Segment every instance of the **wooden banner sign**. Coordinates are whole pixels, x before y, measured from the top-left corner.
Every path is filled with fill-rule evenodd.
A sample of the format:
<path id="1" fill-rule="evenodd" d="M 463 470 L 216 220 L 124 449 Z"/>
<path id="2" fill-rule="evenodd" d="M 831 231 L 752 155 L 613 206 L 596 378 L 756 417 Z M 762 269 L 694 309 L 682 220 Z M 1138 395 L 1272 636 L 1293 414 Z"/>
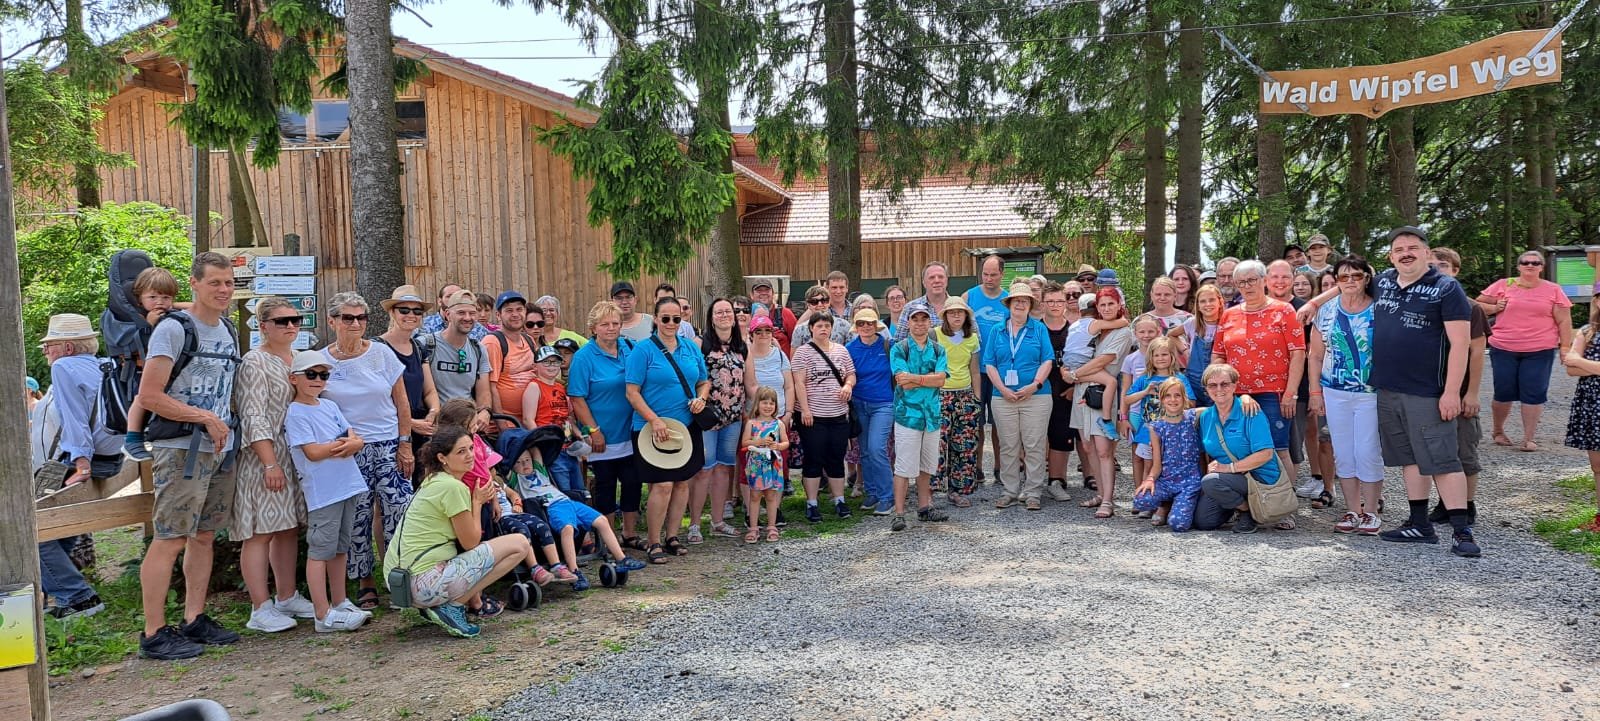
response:
<path id="1" fill-rule="evenodd" d="M 1532 52 L 1549 31 L 1538 29 L 1506 33 L 1440 54 L 1392 64 L 1345 68 L 1287 71 L 1272 71 L 1260 80 L 1260 112 L 1267 114 L 1308 114 L 1312 115 L 1361 114 L 1375 119 L 1396 108 L 1430 104 L 1481 95 L 1499 90 L 1560 82 L 1562 71 L 1561 37 L 1558 33 L 1544 48 Z"/>

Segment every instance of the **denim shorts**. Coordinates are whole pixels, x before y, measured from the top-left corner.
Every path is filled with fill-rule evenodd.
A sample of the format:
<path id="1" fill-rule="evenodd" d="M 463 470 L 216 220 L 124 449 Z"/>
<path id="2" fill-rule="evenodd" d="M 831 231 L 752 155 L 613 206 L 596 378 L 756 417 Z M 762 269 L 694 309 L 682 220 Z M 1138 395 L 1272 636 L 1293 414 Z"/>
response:
<path id="1" fill-rule="evenodd" d="M 705 461 L 702 469 L 710 469 L 717 466 L 736 466 L 738 447 L 744 424 L 736 421 L 718 430 L 703 431 L 705 450 Z"/>
<path id="2" fill-rule="evenodd" d="M 1280 394 L 1262 392 L 1249 394 L 1260 406 L 1262 415 L 1267 418 L 1275 450 L 1287 450 L 1290 446 L 1290 421 L 1282 416 Z"/>
<path id="3" fill-rule="evenodd" d="M 549 520 L 549 524 L 555 533 L 559 533 L 568 527 L 576 527 L 576 531 L 586 531 L 602 516 L 599 512 L 588 506 L 575 501 L 559 501 L 547 507 L 546 514 Z"/>
<path id="4" fill-rule="evenodd" d="M 1551 373 L 1556 354 L 1556 349 L 1527 352 L 1505 351 L 1491 347 L 1489 352 L 1494 386 L 1493 401 L 1501 403 L 1519 402 L 1525 405 L 1542 405 L 1546 403 Z"/>

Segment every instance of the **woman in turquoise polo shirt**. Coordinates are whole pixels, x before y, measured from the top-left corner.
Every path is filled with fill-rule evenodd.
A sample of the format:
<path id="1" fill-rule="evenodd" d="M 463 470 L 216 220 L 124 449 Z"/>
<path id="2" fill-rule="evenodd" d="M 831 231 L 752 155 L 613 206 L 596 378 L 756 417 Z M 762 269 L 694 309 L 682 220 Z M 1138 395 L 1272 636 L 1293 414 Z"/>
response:
<path id="1" fill-rule="evenodd" d="M 1268 419 L 1264 414 L 1247 415 L 1234 393 L 1239 377 L 1238 371 L 1231 365 L 1219 363 L 1208 367 L 1201 376 L 1204 389 L 1215 405 L 1200 410 L 1197 418 L 1202 444 L 1211 461 L 1201 484 L 1202 493 L 1195 512 L 1193 527 L 1198 530 L 1213 530 L 1219 528 L 1237 513 L 1233 533 L 1254 533 L 1258 526 L 1249 511 L 1246 473 L 1265 484 L 1277 483 L 1280 473 Z"/>
<path id="2" fill-rule="evenodd" d="M 620 337 L 621 310 L 613 301 L 603 300 L 596 303 L 587 315 L 587 327 L 595 340 L 582 346 L 573 356 L 569 366 L 567 395 L 580 432 L 592 449 L 586 463 L 593 475 L 592 506 L 605 516 L 621 512 L 621 542 L 626 547 L 644 551 L 644 545 L 636 533 L 643 487 L 635 471 L 634 449 L 631 433 L 633 410 L 625 391 L 626 358 L 634 346 L 633 341 Z"/>
<path id="3" fill-rule="evenodd" d="M 1037 300 L 1026 281 L 1012 283 L 1004 302 L 1008 311 L 1008 320 L 991 328 L 982 343 L 984 371 L 992 386 L 990 414 L 1000 441 L 995 459 L 1004 491 L 994 505 L 998 508 L 1007 508 L 1021 501 L 1030 510 L 1040 510 L 1046 472 L 1045 452 L 1046 434 L 1052 403 L 1048 389 L 1048 376 L 1056 356 L 1050 345 L 1048 327 L 1030 315 Z"/>
<path id="4" fill-rule="evenodd" d="M 641 482 L 653 485 L 646 504 L 647 553 L 651 563 L 665 563 L 668 555 L 686 555 L 687 547 L 677 535 L 690 495 L 689 479 L 700 472 L 704 464 L 705 442 L 692 416 L 706 406 L 711 386 L 701 350 L 676 332 L 684 319 L 681 304 L 672 296 L 657 300 L 654 318 L 655 330 L 648 340 L 638 343 L 627 357 L 625 376 L 627 397 L 633 409 L 632 438 L 637 449 L 642 433 L 652 433 L 657 443 L 667 441 L 671 433 L 664 419 L 671 418 L 683 423 L 689 431 L 692 452 L 683 467 L 667 469 L 652 466 L 642 454 L 636 454 L 635 469 Z"/>

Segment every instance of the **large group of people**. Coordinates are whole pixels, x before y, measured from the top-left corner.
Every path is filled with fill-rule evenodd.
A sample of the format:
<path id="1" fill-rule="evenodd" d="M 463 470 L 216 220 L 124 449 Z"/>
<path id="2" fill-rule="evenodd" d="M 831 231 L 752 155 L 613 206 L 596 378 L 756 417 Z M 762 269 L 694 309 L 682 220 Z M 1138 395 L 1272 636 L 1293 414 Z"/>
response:
<path id="1" fill-rule="evenodd" d="M 1566 442 L 1600 460 L 1600 340 L 1593 323 L 1574 333 L 1560 287 L 1542 278 L 1542 255 L 1522 255 L 1517 277 L 1496 282 L 1473 300 L 1454 279 L 1462 261 L 1414 226 L 1389 232 L 1386 271 L 1355 255 L 1339 257 L 1323 235 L 1275 260 L 1222 258 L 1211 272 L 1181 265 L 1149 283 L 1148 308 L 1130 308 L 1116 271 L 1084 265 L 1071 281 L 1005 277 L 999 256 L 981 261 L 978 286 L 952 295 L 948 267 L 936 260 L 922 269 L 918 298 L 895 285 L 883 300 L 850 292 L 851 278 L 835 271 L 784 306 L 769 281 L 754 281 L 748 295 L 711 299 L 697 328 L 687 300 L 665 283 L 646 301 L 624 280 L 588 310 L 564 313 L 559 298 L 443 286 L 433 299 L 406 284 L 375 305 L 353 292 L 335 294 L 324 309 L 333 336 L 322 349 L 294 352 L 303 316 L 281 298 L 259 300 L 260 346 L 242 353 L 225 317 L 233 294 L 232 266 L 221 255 L 199 253 L 190 272 L 193 304 L 152 315 L 137 402 L 146 418 L 118 437 L 98 417 L 97 335 L 82 315 L 55 316 L 42 343 L 51 365 L 51 394 L 34 411 L 35 460 L 67 463 L 72 483 L 114 472 L 118 451 L 153 463 L 155 536 L 140 570 L 146 619 L 140 652 L 152 659 L 182 659 L 240 638 L 204 613 L 215 532 L 244 542 L 240 562 L 253 610 L 247 627 L 271 634 L 311 619 L 316 632 L 357 630 L 385 595 L 461 637 L 504 606 L 488 589 L 504 575 L 589 588 L 581 565 L 593 557 L 627 571 L 668 563 L 713 535 L 755 543 L 781 540 L 781 497 L 801 493 L 808 523 L 859 512 L 888 517 L 891 531 L 950 520 L 991 477 L 1000 483 L 993 507 L 1041 510 L 1046 499 L 1109 520 L 1120 507 L 1171 531 L 1294 529 L 1294 517 L 1255 518 L 1251 489 L 1294 482 L 1299 496 L 1340 514 L 1332 529 L 1396 542 L 1439 543 L 1435 524 L 1447 524 L 1454 553 L 1476 557 L 1477 402 L 1486 342 L 1494 376 L 1492 441 L 1531 452 L 1556 353 L 1580 383 Z M 41 561 L 58 616 L 95 610 L 99 601 L 68 561 L 69 543 L 40 544 Z M 1382 520 L 1384 468 L 1401 468 L 1407 505 L 1398 524 Z M 181 623 L 168 624 L 166 600 L 179 554 L 185 568 Z M 1503 430 L 1513 404 L 1520 404 L 1523 438 L 1515 443 Z M 175 294 L 176 280 L 153 268 L 143 286 Z M 376 312 L 388 315 L 386 333 L 367 332 Z M 1075 450 L 1082 491 L 1066 482 Z M 302 531 L 309 559 L 296 568 Z M 1131 481 L 1131 496 L 1117 494 L 1121 475 Z"/>

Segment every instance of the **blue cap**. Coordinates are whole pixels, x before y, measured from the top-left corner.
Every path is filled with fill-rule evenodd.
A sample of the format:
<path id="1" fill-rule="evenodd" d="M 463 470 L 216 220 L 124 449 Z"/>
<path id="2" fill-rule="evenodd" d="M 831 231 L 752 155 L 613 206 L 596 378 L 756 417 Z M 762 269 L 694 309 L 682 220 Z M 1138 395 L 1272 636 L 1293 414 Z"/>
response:
<path id="1" fill-rule="evenodd" d="M 1115 270 L 1110 268 L 1099 270 L 1095 282 L 1097 286 L 1108 287 L 1119 287 L 1120 283 Z"/>
<path id="2" fill-rule="evenodd" d="M 509 290 L 502 293 L 498 296 L 494 306 L 496 311 L 501 310 L 506 303 L 514 301 L 520 302 L 526 307 L 527 301 L 523 295 L 516 291 Z"/>
<path id="3" fill-rule="evenodd" d="M 34 378 L 29 375 L 26 379 L 26 387 L 31 392 L 38 392 L 40 388 L 39 382 Z"/>

